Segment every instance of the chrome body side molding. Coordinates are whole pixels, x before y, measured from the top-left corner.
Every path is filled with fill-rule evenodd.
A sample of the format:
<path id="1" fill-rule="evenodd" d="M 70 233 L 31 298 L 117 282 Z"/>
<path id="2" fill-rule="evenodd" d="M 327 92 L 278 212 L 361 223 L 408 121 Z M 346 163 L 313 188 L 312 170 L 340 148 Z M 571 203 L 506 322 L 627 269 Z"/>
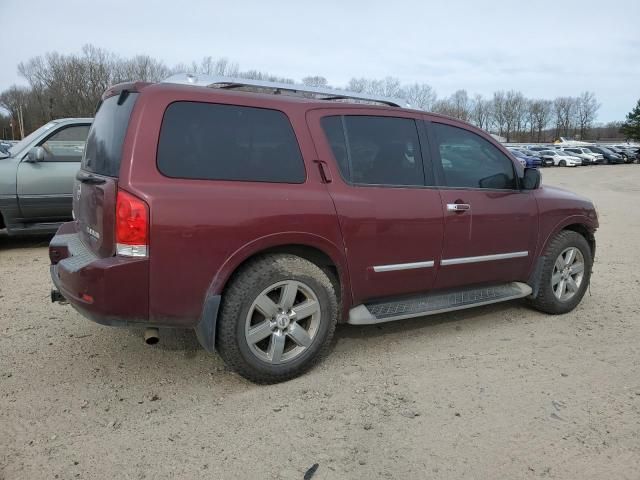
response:
<path id="1" fill-rule="evenodd" d="M 419 262 L 415 262 L 398 264 L 394 264 L 374 266 L 373 267 L 374 272 L 379 273 L 383 272 L 396 271 L 415 269 L 422 268 L 430 268 L 434 267 L 434 261 L 421 261 Z"/>
<path id="2" fill-rule="evenodd" d="M 465 264 L 500 260 L 517 258 L 524 257 L 528 256 L 529 252 L 527 251 L 522 251 L 516 252 L 479 256 L 469 257 L 463 257 L 447 259 L 442 259 L 440 263 L 442 267 L 443 266 Z"/>

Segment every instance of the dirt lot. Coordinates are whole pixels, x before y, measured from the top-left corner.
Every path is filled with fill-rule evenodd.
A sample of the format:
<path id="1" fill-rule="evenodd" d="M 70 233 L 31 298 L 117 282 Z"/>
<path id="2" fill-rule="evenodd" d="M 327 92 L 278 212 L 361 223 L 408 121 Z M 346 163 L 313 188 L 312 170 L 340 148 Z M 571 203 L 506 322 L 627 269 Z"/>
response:
<path id="1" fill-rule="evenodd" d="M 219 357 L 201 351 L 192 332 L 165 332 L 160 346 L 144 346 L 140 331 L 102 327 L 86 320 L 70 308 L 50 304 L 46 239 L 17 240 L 0 237 L 0 479 L 81 478 L 287 478 L 300 479 L 314 463 L 320 464 L 313 479 L 376 478 L 489 478 L 636 479 L 640 477 L 640 177 L 640 165 L 544 169 L 544 182 L 566 187 L 594 199 L 599 209 L 601 226 L 591 291 L 573 313 L 560 317 L 546 316 L 514 303 L 371 327 L 340 327 L 332 355 L 309 374 L 284 384 L 258 387 L 227 371 Z"/>

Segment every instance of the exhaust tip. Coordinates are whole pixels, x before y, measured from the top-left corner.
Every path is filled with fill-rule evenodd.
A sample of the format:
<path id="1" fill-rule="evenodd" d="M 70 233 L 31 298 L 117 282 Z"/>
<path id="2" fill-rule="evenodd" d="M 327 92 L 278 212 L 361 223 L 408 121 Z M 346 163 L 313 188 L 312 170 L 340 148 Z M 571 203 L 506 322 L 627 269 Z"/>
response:
<path id="1" fill-rule="evenodd" d="M 150 327 L 145 330 L 144 335 L 144 340 L 147 345 L 154 345 L 158 343 L 159 341 L 159 332 L 158 328 L 156 328 Z"/>
<path id="2" fill-rule="evenodd" d="M 66 298 L 62 295 L 60 291 L 56 289 L 52 289 L 50 294 L 52 303 L 59 303 L 63 304 L 67 303 L 67 302 Z"/>

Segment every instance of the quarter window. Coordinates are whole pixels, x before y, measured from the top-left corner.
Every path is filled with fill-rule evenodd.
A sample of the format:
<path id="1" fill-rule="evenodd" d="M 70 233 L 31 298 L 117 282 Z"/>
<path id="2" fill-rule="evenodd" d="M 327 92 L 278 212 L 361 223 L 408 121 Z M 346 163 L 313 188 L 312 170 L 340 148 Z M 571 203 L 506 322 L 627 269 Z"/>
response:
<path id="1" fill-rule="evenodd" d="M 292 183 L 303 183 L 305 179 L 305 170 L 297 140 L 287 116 L 280 111 L 240 106 L 191 102 L 176 102 L 167 107 L 161 129 L 157 157 L 158 168 L 164 175 L 177 178 Z"/>
<path id="2" fill-rule="evenodd" d="M 415 120 L 410 119 L 391 117 L 365 116 L 330 116 L 322 119 L 322 125 L 343 178 L 351 183 L 365 185 L 414 186 L 423 186 L 425 181 L 420 144 Z"/>
<path id="3" fill-rule="evenodd" d="M 443 124 L 433 123 L 436 145 L 439 150 L 442 169 L 446 186 L 464 188 L 511 189 L 517 188 L 513 162 L 505 155 L 487 140 L 476 134 L 467 130 Z"/>

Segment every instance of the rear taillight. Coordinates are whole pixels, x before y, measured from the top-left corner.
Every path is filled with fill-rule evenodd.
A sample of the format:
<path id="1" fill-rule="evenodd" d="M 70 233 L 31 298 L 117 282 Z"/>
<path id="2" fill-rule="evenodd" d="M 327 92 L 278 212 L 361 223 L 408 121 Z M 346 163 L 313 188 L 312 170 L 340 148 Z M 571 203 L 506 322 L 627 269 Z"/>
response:
<path id="1" fill-rule="evenodd" d="M 146 257 L 148 254 L 148 243 L 149 217 L 147 204 L 142 200 L 122 190 L 118 190 L 116 206 L 116 253 L 119 255 L 133 257 Z"/>

